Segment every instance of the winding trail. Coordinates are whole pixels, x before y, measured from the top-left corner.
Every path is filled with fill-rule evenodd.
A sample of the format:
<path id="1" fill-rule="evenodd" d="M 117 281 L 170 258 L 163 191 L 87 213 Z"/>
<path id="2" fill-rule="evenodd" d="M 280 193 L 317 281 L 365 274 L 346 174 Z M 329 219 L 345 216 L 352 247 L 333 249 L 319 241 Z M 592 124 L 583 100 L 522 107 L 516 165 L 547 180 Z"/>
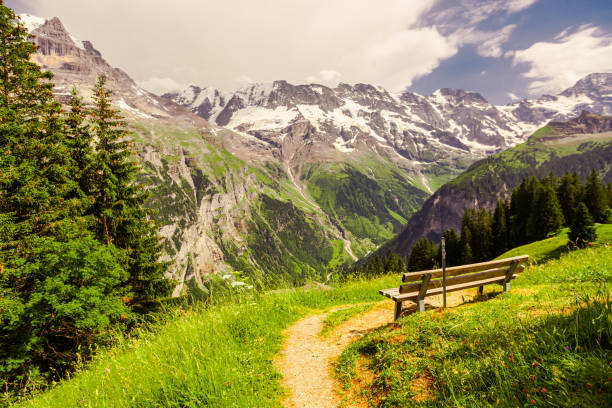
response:
<path id="1" fill-rule="evenodd" d="M 331 408 L 337 406 L 341 400 L 341 396 L 336 392 L 337 386 L 332 376 L 332 364 L 341 353 L 350 343 L 373 329 L 393 322 L 393 302 L 381 302 L 368 312 L 356 316 L 336 328 L 330 337 L 325 338 L 319 337 L 325 317 L 331 312 L 354 305 L 348 305 L 333 309 L 326 313 L 306 317 L 296 323 L 285 331 L 285 342 L 279 358 L 275 362 L 276 367 L 283 375 L 283 385 L 291 394 L 283 401 L 283 405 L 288 408 Z"/>
<path id="2" fill-rule="evenodd" d="M 285 341 L 280 353 L 274 363 L 277 369 L 283 376 L 282 385 L 289 393 L 282 405 L 287 408 L 329 408 L 336 407 L 342 402 L 342 408 L 359 408 L 367 406 L 356 400 L 342 401 L 342 395 L 336 391 L 340 389 L 333 377 L 332 364 L 349 344 L 370 331 L 393 322 L 393 314 L 394 302 L 384 301 L 377 304 L 370 311 L 355 316 L 334 329 L 331 335 L 325 338 L 319 336 L 323 327 L 323 322 L 327 315 L 335 311 L 353 306 L 355 304 L 349 304 L 332 309 L 325 313 L 309 316 L 304 318 L 288 328 L 284 333 Z M 476 290 L 470 289 L 465 291 L 449 293 L 448 298 L 448 307 L 456 306 L 475 296 Z M 438 308 L 442 305 L 442 295 L 428 298 L 427 309 Z M 406 302 L 402 315 L 416 312 L 416 305 Z"/>

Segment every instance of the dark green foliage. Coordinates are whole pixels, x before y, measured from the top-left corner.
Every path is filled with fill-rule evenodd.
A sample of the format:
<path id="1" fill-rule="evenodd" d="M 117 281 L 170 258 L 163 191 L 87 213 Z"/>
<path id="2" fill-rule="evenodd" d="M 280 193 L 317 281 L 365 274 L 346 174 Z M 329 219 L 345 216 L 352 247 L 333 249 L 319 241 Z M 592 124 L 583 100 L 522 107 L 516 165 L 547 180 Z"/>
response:
<path id="1" fill-rule="evenodd" d="M 567 225 L 571 225 L 576 210 L 578 206 L 578 203 L 584 200 L 584 189 L 577 174 L 575 172 L 571 174 L 567 174 L 561 177 L 560 183 L 557 189 L 557 194 L 566 224 Z"/>
<path id="2" fill-rule="evenodd" d="M 509 209 L 508 203 L 499 199 L 493 215 L 492 225 L 493 243 L 493 254 L 502 253 L 508 250 L 510 246 L 509 243 L 509 232 L 507 222 L 508 218 L 507 213 Z"/>
<path id="3" fill-rule="evenodd" d="M 571 247 L 584 248 L 588 243 L 596 240 L 597 236 L 593 223 L 593 219 L 584 203 L 579 203 L 572 223 L 570 226 L 570 230 L 568 234 L 568 243 Z"/>
<path id="4" fill-rule="evenodd" d="M 372 260 L 368 266 L 366 273 L 366 276 L 370 277 L 379 276 L 383 274 L 385 270 L 384 271 L 384 266 L 382 261 L 380 257 L 377 254 Z"/>
<path id="5" fill-rule="evenodd" d="M 159 262 L 162 247 L 155 225 L 147 219 L 153 211 L 142 207 L 150 194 L 143 191 L 143 186 L 134 182 L 139 168 L 131 156 L 130 142 L 125 139 L 128 133 L 117 111 L 111 108 L 110 92 L 105 87 L 105 78 L 100 76 L 94 90 L 94 107 L 91 113 L 91 119 L 95 143 L 95 150 L 89 170 L 90 176 L 85 193 L 93 201 L 89 211 L 95 220 L 94 230 L 98 239 L 106 243 L 110 243 L 127 252 L 128 261 L 125 266 L 129 273 L 128 285 L 132 296 L 132 302 L 140 307 L 156 298 L 168 296 L 173 285 L 164 277 L 168 264 Z"/>
<path id="6" fill-rule="evenodd" d="M 442 234 L 445 239 L 446 253 L 446 266 L 455 266 L 461 264 L 461 242 L 459 237 L 456 232 L 453 227 L 453 229 L 447 230 Z M 439 245 L 437 259 L 440 265 L 442 261 L 441 250 L 441 245 Z"/>
<path id="7" fill-rule="evenodd" d="M 598 173 L 593 169 L 586 181 L 585 192 L 585 203 L 589 211 L 595 222 L 606 222 L 606 215 L 605 211 L 608 204 L 607 195 L 605 190 L 600 181 Z"/>
<path id="8" fill-rule="evenodd" d="M 27 387 L 36 388 L 50 377 L 57 379 L 73 364 L 77 351 L 88 357 L 95 342 L 104 337 L 108 327 L 127 311 L 120 299 L 124 292 L 120 287 L 127 277 L 122 267 L 123 252 L 97 241 L 88 230 L 93 219 L 82 214 L 88 205 L 74 176 L 78 171 L 73 152 L 74 145 L 66 133 L 60 105 L 54 101 L 49 73 L 42 73 L 37 65 L 29 61 L 35 49 L 22 25 L 16 25 L 13 12 L 0 3 L 0 285 L 0 387 L 5 391 Z"/>
<path id="9" fill-rule="evenodd" d="M 437 251 L 433 242 L 427 239 L 422 239 L 417 242 L 412 249 L 407 266 L 408 271 L 419 271 L 432 269 L 436 263 Z"/>
<path id="10" fill-rule="evenodd" d="M 473 262 L 473 256 L 470 241 L 471 243 L 471 231 L 467 225 L 463 225 L 461 231 L 460 246 L 461 250 L 460 255 L 459 264 L 469 264 Z"/>
<path id="11" fill-rule="evenodd" d="M 470 210 L 466 210 L 462 223 L 462 232 L 465 229 L 469 230 L 469 240 L 466 239 L 461 245 L 468 250 L 465 244 L 469 244 L 472 260 L 478 262 L 486 260 L 490 258 L 492 253 L 493 235 L 491 219 L 489 212 L 485 209 L 479 210 L 474 209 Z"/>
<path id="12" fill-rule="evenodd" d="M 111 327 L 120 328 L 129 321 L 131 309 L 125 304 L 125 297 L 135 292 L 143 299 L 167 292 L 157 290 L 164 268 L 157 260 L 159 254 L 155 228 L 146 221 L 146 213 L 139 209 L 143 196 L 138 195 L 134 200 L 116 187 L 130 183 L 136 169 L 132 162 L 124 172 L 107 169 L 126 161 L 122 155 L 95 156 L 90 144 L 92 139 L 80 99 L 74 98 L 69 114 L 63 114 L 61 105 L 53 100 L 51 73 L 43 73 L 29 58 L 37 49 L 28 39 L 26 28 L 16 22 L 14 13 L 0 2 L 0 387 L 8 399 L 14 391 L 42 388 L 50 379 L 58 380 L 80 360 L 88 358 L 95 349 L 110 337 Z M 113 143 L 113 137 L 98 130 L 99 143 Z M 98 110 L 97 130 L 105 126 L 106 112 Z M 92 205 L 97 202 L 118 204 L 96 212 Z M 101 220 L 108 217 L 108 232 L 99 235 Z M 126 221 L 128 215 L 140 217 L 142 223 L 137 226 Z M 107 200 L 98 200 L 96 193 L 103 190 Z"/>
<path id="13" fill-rule="evenodd" d="M 527 226 L 527 232 L 530 242 L 541 240 L 558 233 L 564 223 L 563 215 L 557 198 L 557 194 L 550 183 L 540 184 L 538 183 L 536 188 L 531 211 Z"/>
<path id="14" fill-rule="evenodd" d="M 391 253 L 387 258 L 385 262 L 384 269 L 385 273 L 396 274 L 405 272 L 406 268 L 405 264 L 401 257 L 394 253 Z"/>

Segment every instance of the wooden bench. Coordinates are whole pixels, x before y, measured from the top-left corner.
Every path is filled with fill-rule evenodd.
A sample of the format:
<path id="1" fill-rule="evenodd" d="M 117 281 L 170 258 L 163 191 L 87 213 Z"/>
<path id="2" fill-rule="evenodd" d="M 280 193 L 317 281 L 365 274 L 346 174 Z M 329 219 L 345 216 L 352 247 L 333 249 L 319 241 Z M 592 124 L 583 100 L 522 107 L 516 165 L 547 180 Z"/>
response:
<path id="1" fill-rule="evenodd" d="M 508 291 L 510 287 L 510 281 L 515 278 L 524 268 L 521 264 L 529 260 L 528 254 L 516 257 L 479 263 L 446 268 L 446 291 L 451 292 L 475 287 L 479 287 L 479 293 L 482 294 L 484 285 L 491 284 L 501 284 L 504 291 Z M 402 282 L 406 283 L 397 288 L 380 290 L 379 293 L 395 301 L 394 320 L 400 316 L 403 301 L 411 301 L 417 304 L 419 312 L 425 312 L 425 297 L 443 294 L 443 269 L 430 270 L 403 274 Z"/>

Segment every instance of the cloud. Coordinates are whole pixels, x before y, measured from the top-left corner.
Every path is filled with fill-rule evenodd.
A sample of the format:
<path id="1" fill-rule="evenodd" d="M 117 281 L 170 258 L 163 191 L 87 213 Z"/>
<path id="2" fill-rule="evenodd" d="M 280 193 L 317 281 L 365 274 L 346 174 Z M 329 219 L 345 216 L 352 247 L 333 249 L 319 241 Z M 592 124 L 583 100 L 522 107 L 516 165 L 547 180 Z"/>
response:
<path id="1" fill-rule="evenodd" d="M 612 72 L 612 34 L 608 33 L 597 27 L 589 25 L 583 25 L 574 30 L 565 30 L 556 37 L 553 42 L 538 42 L 523 50 L 517 50 L 510 54 L 513 58 L 513 65 L 527 64 L 529 69 L 521 75 L 533 80 L 529 87 L 529 91 L 533 94 L 547 92 L 551 93 L 560 91 L 570 86 L 583 77 L 594 72 Z"/>
<path id="2" fill-rule="evenodd" d="M 454 55 L 457 49 L 450 39 L 433 26 L 419 27 L 420 17 L 433 7 L 436 0 L 388 0 L 381 2 L 366 0 L 316 0 L 302 1 L 270 0 L 236 0 L 216 1 L 184 0 L 173 2 L 162 0 L 56 0 L 52 1 L 20 0 L 27 4 L 28 12 L 45 17 L 58 16 L 77 38 L 91 41 L 112 65 L 120 67 L 141 82 L 155 81 L 161 85 L 163 78 L 171 78 L 178 82 L 219 88 L 225 90 L 235 89 L 238 77 L 247 76 L 259 82 L 283 79 L 299 84 L 309 77 L 315 77 L 332 83 L 340 78 L 336 75 L 330 76 L 323 71 L 342 73 L 343 82 L 365 82 L 395 90 L 401 90 L 419 76 L 429 73 L 444 59 Z M 180 74 L 177 68 L 190 67 Z"/>
<path id="3" fill-rule="evenodd" d="M 474 27 L 492 17 L 499 17 L 503 19 L 522 11 L 532 6 L 538 0 L 464 0 L 460 1 L 454 0 L 439 0 L 436 4 L 425 16 L 421 24 L 426 25 L 436 24 L 444 34 L 449 34 L 461 29 L 468 27 Z"/>
<path id="4" fill-rule="evenodd" d="M 510 99 L 512 101 L 516 101 L 522 99 L 519 96 L 512 92 L 510 92 L 506 94 Z"/>
<path id="5" fill-rule="evenodd" d="M 332 84 L 336 82 L 342 76 L 339 72 L 332 70 L 322 70 L 316 75 L 307 76 L 306 81 L 310 83 Z"/>
<path id="6" fill-rule="evenodd" d="M 178 82 L 172 78 L 167 78 L 151 77 L 145 80 L 140 80 L 136 83 L 141 87 L 155 94 L 160 95 L 165 93 L 178 91 L 186 88 L 188 84 Z"/>

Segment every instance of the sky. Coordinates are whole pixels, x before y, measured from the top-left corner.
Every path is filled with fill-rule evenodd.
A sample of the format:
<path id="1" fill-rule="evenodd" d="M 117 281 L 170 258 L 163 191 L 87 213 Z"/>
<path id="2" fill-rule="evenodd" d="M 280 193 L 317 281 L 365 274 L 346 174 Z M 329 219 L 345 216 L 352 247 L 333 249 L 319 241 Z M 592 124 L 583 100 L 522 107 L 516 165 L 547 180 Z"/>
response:
<path id="1" fill-rule="evenodd" d="M 502 104 L 526 97 L 559 93 L 591 72 L 612 72 L 612 0 L 221 0 L 6 0 L 5 4 L 19 13 L 28 13 L 47 18 L 57 16 L 75 37 L 92 42 L 110 64 L 125 71 L 143 87 L 157 93 L 181 89 L 191 84 L 231 91 L 254 82 L 266 82 L 283 79 L 295 84 L 316 83 L 333 86 L 341 82 L 379 85 L 393 92 L 408 90 L 427 95 L 440 88 L 459 88 L 479 92 L 492 103 Z"/>

